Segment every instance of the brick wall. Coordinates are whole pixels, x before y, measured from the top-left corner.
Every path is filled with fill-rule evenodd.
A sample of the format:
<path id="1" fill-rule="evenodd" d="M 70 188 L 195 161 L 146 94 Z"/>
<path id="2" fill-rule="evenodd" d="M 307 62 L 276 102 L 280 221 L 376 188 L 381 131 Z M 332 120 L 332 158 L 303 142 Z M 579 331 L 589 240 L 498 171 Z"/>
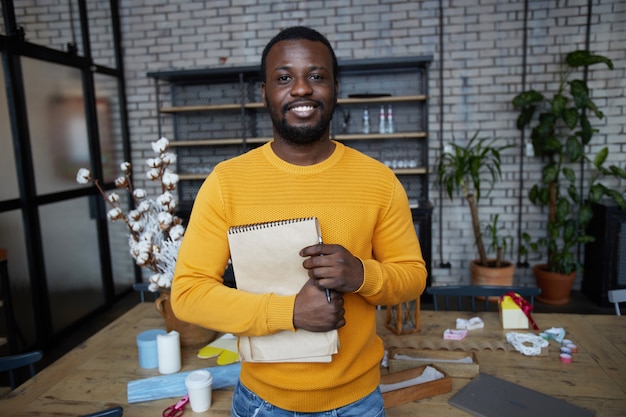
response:
<path id="1" fill-rule="evenodd" d="M 481 205 L 483 219 L 499 212 L 500 219 L 515 238 L 520 229 L 536 235 L 542 230 L 544 216 L 527 201 L 528 188 L 538 177 L 540 164 L 532 157 L 521 156 L 522 142 L 515 125 L 516 114 L 509 102 L 521 90 L 524 73 L 527 88 L 543 89 L 555 80 L 560 61 L 566 52 L 585 47 L 588 13 L 587 0 L 530 1 L 527 16 L 527 64 L 523 68 L 524 3 L 516 0 L 482 0 L 478 2 L 442 0 L 443 10 L 440 25 L 439 1 L 372 0 L 298 1 L 238 0 L 190 1 L 184 0 L 120 0 L 130 124 L 135 166 L 140 167 L 145 156 L 151 154 L 149 142 L 157 138 L 156 98 L 152 82 L 145 74 L 150 71 L 258 64 L 264 44 L 283 27 L 299 24 L 310 26 L 326 34 L 340 59 L 434 55 L 430 76 L 430 165 L 434 166 L 440 147 L 450 141 L 464 142 L 478 129 L 484 136 L 496 136 L 521 147 L 508 150 L 504 156 L 503 179 Z M 590 22 L 590 50 L 611 57 L 615 70 L 593 69 L 593 97 L 607 117 L 596 124 L 599 128 L 594 147 L 609 146 L 612 153 L 610 162 L 624 165 L 626 152 L 625 115 L 626 101 L 626 54 L 623 43 L 626 38 L 626 3 L 620 0 L 593 0 Z M 431 199 L 435 207 L 433 230 L 433 276 L 436 283 L 469 283 L 469 260 L 476 257 L 467 205 L 441 197 L 431 179 Z M 517 273 L 517 284 L 533 283 L 532 270 L 522 268 Z M 611 182 L 606 184 L 626 190 L 626 183 Z M 438 268 L 442 262 L 450 262 L 451 268 Z M 581 286 L 579 275 L 575 287 Z"/>

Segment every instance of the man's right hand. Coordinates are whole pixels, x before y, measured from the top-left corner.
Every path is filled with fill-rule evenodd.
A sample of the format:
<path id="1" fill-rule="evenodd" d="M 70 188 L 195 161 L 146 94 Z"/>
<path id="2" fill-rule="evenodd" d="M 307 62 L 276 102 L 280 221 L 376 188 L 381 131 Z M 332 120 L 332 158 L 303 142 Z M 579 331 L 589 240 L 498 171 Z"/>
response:
<path id="1" fill-rule="evenodd" d="M 331 303 L 327 301 L 325 291 L 316 286 L 314 280 L 309 279 L 296 296 L 294 309 L 293 322 L 295 328 L 316 332 L 323 332 L 333 330 L 342 327 L 346 324 L 344 317 L 344 303 L 343 294 L 335 291 L 331 291 Z"/>

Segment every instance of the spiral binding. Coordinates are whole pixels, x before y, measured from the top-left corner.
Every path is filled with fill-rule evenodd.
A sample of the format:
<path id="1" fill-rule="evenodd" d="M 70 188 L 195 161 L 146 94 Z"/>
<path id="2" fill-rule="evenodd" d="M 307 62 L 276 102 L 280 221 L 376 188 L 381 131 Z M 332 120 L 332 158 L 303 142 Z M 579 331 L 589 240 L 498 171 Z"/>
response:
<path id="1" fill-rule="evenodd" d="M 250 224 L 235 226 L 230 227 L 228 231 L 228 235 L 246 232 L 250 231 L 275 227 L 287 224 L 289 224 L 312 220 L 316 217 L 304 217 L 302 218 L 298 218 L 282 220 L 266 222 Z"/>

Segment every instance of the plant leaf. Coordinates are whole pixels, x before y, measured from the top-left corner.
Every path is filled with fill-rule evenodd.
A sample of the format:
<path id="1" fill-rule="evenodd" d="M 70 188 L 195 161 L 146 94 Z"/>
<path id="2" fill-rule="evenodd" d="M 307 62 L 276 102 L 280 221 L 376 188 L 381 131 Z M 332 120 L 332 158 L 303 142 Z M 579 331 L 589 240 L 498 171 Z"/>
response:
<path id="1" fill-rule="evenodd" d="M 568 101 L 566 97 L 559 93 L 557 93 L 554 97 L 552 104 L 552 112 L 557 116 L 561 114 L 565 109 L 567 105 L 567 101 Z"/>
<path id="2" fill-rule="evenodd" d="M 587 85 L 584 81 L 578 80 L 574 80 L 569 82 L 570 86 L 570 92 L 574 100 L 575 105 L 578 109 L 582 109 L 587 107 L 587 103 L 589 100 L 589 91 Z"/>
<path id="3" fill-rule="evenodd" d="M 565 146 L 565 152 L 569 161 L 570 162 L 574 162 L 578 161 L 582 157 L 584 152 L 583 147 L 580 142 L 576 136 L 569 136 L 566 141 Z"/>
<path id="4" fill-rule="evenodd" d="M 574 172 L 572 169 L 568 167 L 564 167 L 562 170 L 563 175 L 567 178 L 566 179 L 573 183 L 575 182 L 575 177 L 576 177 Z"/>
<path id="5" fill-rule="evenodd" d="M 544 184 L 549 184 L 549 183 L 557 181 L 558 177 L 558 166 L 553 162 L 545 166 L 542 172 L 542 180 Z"/>
<path id="6" fill-rule="evenodd" d="M 600 168 L 603 165 L 607 158 L 609 152 L 608 147 L 604 147 L 597 153 L 593 160 L 593 164 L 596 168 Z"/>
<path id="7" fill-rule="evenodd" d="M 566 61 L 569 66 L 572 67 L 589 66 L 598 63 L 605 63 L 609 69 L 613 70 L 613 62 L 608 58 L 601 55 L 594 55 L 589 52 L 591 51 L 583 50 L 579 50 L 569 53 L 566 57 Z"/>
<path id="8" fill-rule="evenodd" d="M 606 192 L 606 190 L 604 186 L 600 184 L 594 184 L 590 189 L 588 193 L 588 199 L 592 202 L 596 203 L 599 202 Z"/>
<path id="9" fill-rule="evenodd" d="M 528 90 L 530 91 L 523 92 L 519 94 L 513 99 L 512 103 L 516 109 L 525 108 L 531 105 L 534 105 L 540 102 L 544 99 L 544 96 L 540 93 L 534 90 Z"/>
<path id="10" fill-rule="evenodd" d="M 575 108 L 568 108 L 563 112 L 562 117 L 569 129 L 574 129 L 576 126 L 578 122 L 579 118 L 579 114 L 577 109 Z"/>
<path id="11" fill-rule="evenodd" d="M 618 166 L 612 165 L 608 167 L 610 168 L 609 169 L 611 173 L 611 174 L 617 177 L 624 179 L 626 179 L 626 170 Z"/>
<path id="12" fill-rule="evenodd" d="M 580 115 L 580 121 L 581 129 L 580 134 L 582 142 L 585 145 L 589 144 L 593 135 L 594 131 L 586 115 L 584 113 Z"/>
<path id="13" fill-rule="evenodd" d="M 518 117 L 517 122 L 517 127 L 518 129 L 522 129 L 531 121 L 533 116 L 536 109 L 536 106 L 530 106 L 523 108 L 523 109 Z"/>

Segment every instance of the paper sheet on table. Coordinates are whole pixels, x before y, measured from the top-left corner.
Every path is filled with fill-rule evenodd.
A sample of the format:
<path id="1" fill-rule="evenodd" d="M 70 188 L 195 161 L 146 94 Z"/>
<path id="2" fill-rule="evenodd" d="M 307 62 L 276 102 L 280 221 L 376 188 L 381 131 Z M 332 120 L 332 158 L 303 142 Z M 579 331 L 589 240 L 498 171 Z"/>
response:
<path id="1" fill-rule="evenodd" d="M 187 393 L 187 389 L 185 385 L 185 379 L 191 371 L 173 374 L 157 376 L 128 382 L 127 387 L 127 391 L 128 403 L 133 403 L 175 397 L 182 397 Z M 231 365 L 203 368 L 211 373 L 213 380 L 212 389 L 218 389 L 236 385 L 239 377 L 241 366 L 240 362 Z"/>
<path id="2" fill-rule="evenodd" d="M 439 371 L 433 367 L 427 366 L 424 370 L 421 375 L 415 378 L 410 379 L 396 383 L 390 384 L 380 384 L 380 389 L 382 393 L 428 382 L 443 378 L 444 378 L 444 374 Z"/>

